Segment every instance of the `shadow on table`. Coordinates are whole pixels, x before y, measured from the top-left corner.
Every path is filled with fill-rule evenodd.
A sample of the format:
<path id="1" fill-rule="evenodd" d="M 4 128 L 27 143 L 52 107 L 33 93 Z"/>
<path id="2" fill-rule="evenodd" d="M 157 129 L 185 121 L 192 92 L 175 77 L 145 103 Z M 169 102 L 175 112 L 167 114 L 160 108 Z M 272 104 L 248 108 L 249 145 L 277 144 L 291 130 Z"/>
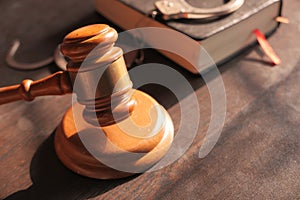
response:
<path id="1" fill-rule="evenodd" d="M 55 152 L 54 147 L 54 133 L 38 148 L 32 160 L 30 168 L 30 174 L 33 184 L 29 188 L 25 190 L 19 191 L 7 197 L 6 200 L 10 200 L 14 199 L 18 200 L 31 199 L 42 199 L 44 200 L 49 199 L 53 199 L 57 200 L 62 199 L 85 199 L 95 197 L 108 191 L 120 185 L 133 179 L 138 176 L 114 180 L 98 180 L 84 177 L 76 174 L 66 168 L 58 159 Z"/>

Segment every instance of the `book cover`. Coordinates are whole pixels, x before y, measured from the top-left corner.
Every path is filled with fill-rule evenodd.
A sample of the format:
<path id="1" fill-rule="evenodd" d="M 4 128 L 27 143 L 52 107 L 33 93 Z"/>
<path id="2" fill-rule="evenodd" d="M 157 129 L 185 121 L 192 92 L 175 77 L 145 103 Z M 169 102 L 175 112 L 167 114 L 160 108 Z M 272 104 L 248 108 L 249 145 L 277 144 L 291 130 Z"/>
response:
<path id="1" fill-rule="evenodd" d="M 244 4 L 236 11 L 230 14 L 217 19 L 207 21 L 191 19 L 169 20 L 166 21 L 156 17 L 153 18 L 152 12 L 156 10 L 155 4 L 156 0 L 95 0 L 96 9 L 102 15 L 125 30 L 141 27 L 159 27 L 170 28 L 180 32 L 188 36 L 202 45 L 211 56 L 216 63 L 220 64 L 233 57 L 246 48 L 256 42 L 255 38 L 252 32 L 255 29 L 260 29 L 265 35 L 269 35 L 275 31 L 279 24 L 274 18 L 281 15 L 282 0 L 245 0 Z M 225 3 L 219 0 L 204 0 L 200 1 L 196 0 L 187 0 L 188 3 L 196 7 L 206 7 L 204 8 L 214 7 Z M 199 70 L 196 70 L 184 61 L 171 54 L 160 52 L 193 73 L 199 73 Z M 208 66 L 200 66 L 202 71 L 210 67 Z"/>

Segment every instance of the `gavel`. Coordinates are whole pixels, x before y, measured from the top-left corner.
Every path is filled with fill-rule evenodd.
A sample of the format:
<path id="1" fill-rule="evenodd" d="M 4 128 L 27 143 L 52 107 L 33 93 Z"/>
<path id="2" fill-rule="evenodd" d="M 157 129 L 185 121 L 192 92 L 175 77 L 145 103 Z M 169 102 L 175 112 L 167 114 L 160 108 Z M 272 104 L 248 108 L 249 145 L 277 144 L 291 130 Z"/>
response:
<path id="1" fill-rule="evenodd" d="M 66 167 L 83 176 L 100 179 L 113 179 L 125 177 L 146 171 L 159 162 L 167 152 L 173 141 L 174 130 L 172 121 L 167 111 L 150 96 L 141 91 L 133 89 L 133 85 L 129 77 L 121 48 L 113 46 L 118 36 L 117 32 L 106 24 L 95 24 L 80 28 L 70 33 L 65 37 L 61 46 L 61 51 L 68 60 L 67 70 L 58 72 L 45 78 L 36 81 L 24 80 L 22 84 L 0 88 L 0 104 L 21 100 L 32 101 L 36 96 L 55 95 L 61 95 L 74 92 L 78 101 L 71 106 L 64 116 L 60 124 L 56 129 L 54 143 L 57 156 Z"/>

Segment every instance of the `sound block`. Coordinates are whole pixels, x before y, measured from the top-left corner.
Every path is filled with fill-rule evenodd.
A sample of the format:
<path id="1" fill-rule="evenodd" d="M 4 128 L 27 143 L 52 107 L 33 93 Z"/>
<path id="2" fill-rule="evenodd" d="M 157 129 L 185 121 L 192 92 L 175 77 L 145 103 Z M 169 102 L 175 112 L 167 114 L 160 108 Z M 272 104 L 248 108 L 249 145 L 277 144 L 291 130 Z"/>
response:
<path id="1" fill-rule="evenodd" d="M 99 127 L 91 125 L 84 120 L 82 114 L 84 106 L 76 103 L 67 111 L 61 123 L 57 128 L 55 135 L 55 149 L 58 157 L 64 165 L 73 171 L 81 175 L 98 179 L 114 179 L 121 178 L 144 172 L 148 170 L 161 159 L 167 152 L 173 141 L 174 129 L 172 121 L 166 110 L 161 106 L 150 96 L 138 90 L 133 90 L 132 98 L 134 98 L 135 102 L 134 110 L 127 119 L 109 126 Z"/>

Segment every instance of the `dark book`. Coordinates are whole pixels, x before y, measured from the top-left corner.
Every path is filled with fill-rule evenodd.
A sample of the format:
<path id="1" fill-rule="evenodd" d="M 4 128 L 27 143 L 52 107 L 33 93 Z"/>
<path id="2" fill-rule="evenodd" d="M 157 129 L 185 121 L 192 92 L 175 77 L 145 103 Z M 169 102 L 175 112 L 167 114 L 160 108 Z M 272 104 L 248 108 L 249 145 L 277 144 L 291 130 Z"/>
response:
<path id="1" fill-rule="evenodd" d="M 226 16 L 211 21 L 180 19 L 182 20 L 164 20 L 157 17 L 153 17 L 152 13 L 156 9 L 155 4 L 156 0 L 95 0 L 95 5 L 98 12 L 112 22 L 126 30 L 142 27 L 156 27 L 169 28 L 180 32 L 186 35 L 192 40 L 200 43 L 213 59 L 215 63 L 219 64 L 233 57 L 243 50 L 256 42 L 253 32 L 254 29 L 259 29 L 267 36 L 274 32 L 278 26 L 278 22 L 275 20 L 277 16 L 280 16 L 281 12 L 282 1 L 278 0 L 245 0 L 244 4 L 236 11 Z M 197 73 L 210 67 L 209 64 L 204 63 L 196 69 L 185 59 L 168 52 L 162 51 L 160 52 L 165 55 L 177 63 L 193 73 Z M 187 0 L 188 3 L 196 7 L 213 7 L 222 4 L 224 1 L 216 0 L 204 0 L 200 1 L 194 0 Z M 187 46 L 178 41 L 177 47 L 184 48 L 189 52 L 194 52 L 193 47 Z M 145 41 L 151 43 L 156 41 Z"/>

